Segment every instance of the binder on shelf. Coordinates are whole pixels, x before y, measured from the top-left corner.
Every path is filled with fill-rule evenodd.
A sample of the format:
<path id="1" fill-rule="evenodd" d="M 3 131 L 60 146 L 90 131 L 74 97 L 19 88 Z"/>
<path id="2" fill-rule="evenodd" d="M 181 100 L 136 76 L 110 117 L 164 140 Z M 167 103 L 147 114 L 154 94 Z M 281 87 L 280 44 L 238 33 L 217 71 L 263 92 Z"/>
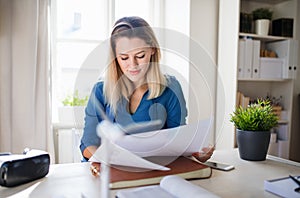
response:
<path id="1" fill-rule="evenodd" d="M 245 41 L 244 39 L 240 39 L 239 41 L 238 54 L 238 78 L 244 78 L 244 72 L 245 56 Z"/>
<path id="2" fill-rule="evenodd" d="M 293 58 L 294 63 L 293 74 L 293 79 L 296 79 L 297 77 L 297 73 L 299 68 L 298 63 L 298 52 L 299 44 L 298 40 L 294 40 L 294 58 L 293 56 L 294 60 Z"/>
<path id="3" fill-rule="evenodd" d="M 252 78 L 257 79 L 260 77 L 260 47 L 261 43 L 260 40 L 253 40 L 253 46 L 252 63 Z"/>
<path id="4" fill-rule="evenodd" d="M 282 79 L 283 72 L 282 71 L 283 64 L 283 60 L 279 58 L 275 58 L 261 57 L 260 60 L 260 74 L 259 74 L 261 79 Z"/>
<path id="5" fill-rule="evenodd" d="M 276 52 L 277 56 L 283 60 L 283 74 L 282 78 L 285 79 L 291 79 L 296 78 L 297 74 L 298 59 L 297 55 L 298 51 L 298 40 L 289 39 L 288 40 L 272 42 L 266 45 L 267 49 L 272 50 Z"/>
<path id="6" fill-rule="evenodd" d="M 253 54 L 253 40 L 251 39 L 241 39 L 239 40 L 238 57 L 238 78 L 241 79 L 247 79 L 252 78 L 252 70 Z M 256 54 L 255 57 L 256 59 Z"/>
<path id="7" fill-rule="evenodd" d="M 253 40 L 251 39 L 246 39 L 245 42 L 245 55 L 244 72 L 244 78 L 251 78 L 252 76 L 252 68 L 253 46 Z"/>

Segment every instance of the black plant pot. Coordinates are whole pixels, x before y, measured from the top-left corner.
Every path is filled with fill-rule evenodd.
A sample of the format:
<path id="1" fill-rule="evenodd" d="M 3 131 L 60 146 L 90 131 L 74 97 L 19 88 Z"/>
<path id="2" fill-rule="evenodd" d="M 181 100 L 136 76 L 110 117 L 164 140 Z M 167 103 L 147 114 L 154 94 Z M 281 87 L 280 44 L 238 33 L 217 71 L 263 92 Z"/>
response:
<path id="1" fill-rule="evenodd" d="M 258 161 L 262 161 L 266 159 L 266 157 L 269 145 L 270 139 L 270 131 L 244 131 L 237 129 L 236 137 L 239 151 L 240 158 L 244 159 L 245 160 Z"/>

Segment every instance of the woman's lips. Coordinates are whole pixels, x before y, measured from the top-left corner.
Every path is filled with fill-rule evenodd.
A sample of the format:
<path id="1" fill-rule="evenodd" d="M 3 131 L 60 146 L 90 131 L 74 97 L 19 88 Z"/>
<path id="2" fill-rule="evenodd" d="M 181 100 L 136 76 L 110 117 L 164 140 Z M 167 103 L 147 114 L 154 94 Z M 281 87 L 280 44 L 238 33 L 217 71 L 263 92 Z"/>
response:
<path id="1" fill-rule="evenodd" d="M 132 70 L 128 72 L 132 75 L 138 75 L 140 72 L 140 70 Z"/>

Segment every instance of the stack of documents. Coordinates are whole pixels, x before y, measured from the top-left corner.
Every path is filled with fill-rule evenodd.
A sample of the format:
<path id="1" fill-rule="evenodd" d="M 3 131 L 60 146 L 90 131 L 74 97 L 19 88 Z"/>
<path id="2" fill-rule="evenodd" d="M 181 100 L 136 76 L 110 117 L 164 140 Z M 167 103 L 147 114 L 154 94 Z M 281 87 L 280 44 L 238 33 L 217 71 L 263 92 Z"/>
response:
<path id="1" fill-rule="evenodd" d="M 282 197 L 287 197 L 291 198 L 296 197 L 300 197 L 300 193 L 295 191 L 295 189 L 299 188 L 299 185 L 295 182 L 289 177 L 282 177 L 284 178 L 280 178 L 271 180 L 265 180 L 264 183 L 264 188 L 265 190 Z M 300 176 L 298 176 L 294 178 L 297 178 L 299 181 Z"/>

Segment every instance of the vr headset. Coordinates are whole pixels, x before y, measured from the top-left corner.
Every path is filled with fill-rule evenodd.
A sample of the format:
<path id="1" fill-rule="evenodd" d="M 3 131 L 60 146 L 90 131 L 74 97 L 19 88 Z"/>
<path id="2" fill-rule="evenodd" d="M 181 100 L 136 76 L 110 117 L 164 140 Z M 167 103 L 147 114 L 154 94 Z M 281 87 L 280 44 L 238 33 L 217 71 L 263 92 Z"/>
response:
<path id="1" fill-rule="evenodd" d="M 40 150 L 33 150 L 25 149 L 23 154 L 0 153 L 0 186 L 11 187 L 23 184 L 43 177 L 47 175 L 49 171 L 50 161 L 50 157 L 48 153 Z"/>

